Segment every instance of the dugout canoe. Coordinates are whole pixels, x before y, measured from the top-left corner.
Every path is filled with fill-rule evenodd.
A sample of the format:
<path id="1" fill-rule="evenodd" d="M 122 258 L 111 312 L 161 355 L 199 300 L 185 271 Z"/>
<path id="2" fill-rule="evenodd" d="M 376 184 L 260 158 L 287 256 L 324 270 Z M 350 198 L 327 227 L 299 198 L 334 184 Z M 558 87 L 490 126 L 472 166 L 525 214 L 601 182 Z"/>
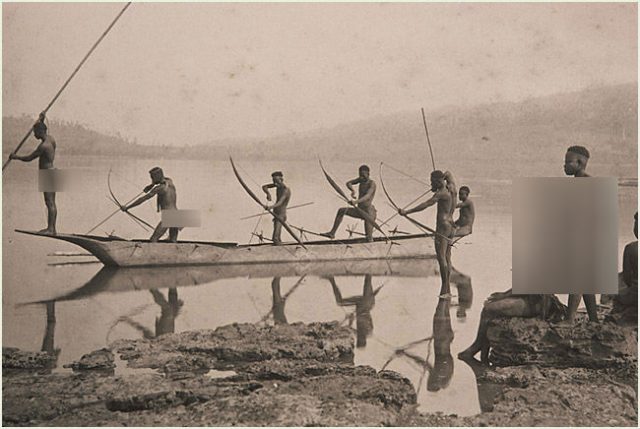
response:
<path id="1" fill-rule="evenodd" d="M 262 264 L 283 263 L 308 263 L 333 261 L 382 260 L 434 258 L 435 252 L 432 234 L 419 234 L 394 237 L 391 241 L 384 238 L 375 238 L 373 242 L 367 242 L 362 238 L 305 242 L 305 247 L 295 243 L 276 246 L 269 244 L 242 244 L 222 242 L 180 241 L 176 243 L 164 242 L 151 243 L 147 240 L 128 240 L 120 238 L 73 234 L 64 234 L 50 235 L 32 231 L 16 230 L 16 232 L 64 241 L 74 244 L 88 251 L 106 266 L 117 267 L 136 267 L 200 265 Z"/>

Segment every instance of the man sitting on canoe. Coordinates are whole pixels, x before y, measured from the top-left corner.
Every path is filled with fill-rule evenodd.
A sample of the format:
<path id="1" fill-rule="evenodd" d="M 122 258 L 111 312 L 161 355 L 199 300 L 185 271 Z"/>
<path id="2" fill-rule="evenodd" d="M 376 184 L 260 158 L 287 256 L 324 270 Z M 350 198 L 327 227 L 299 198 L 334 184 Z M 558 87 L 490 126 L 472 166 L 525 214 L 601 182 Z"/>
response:
<path id="1" fill-rule="evenodd" d="M 376 190 L 376 184 L 370 177 L 370 168 L 366 165 L 359 166 L 359 176 L 356 178 L 347 182 L 345 186 L 350 190 L 353 200 L 349 202 L 353 207 L 348 207 L 340 208 L 336 215 L 333 227 L 329 232 L 320 235 L 333 239 L 345 215 L 365 221 L 365 234 L 367 241 L 373 241 L 373 223 L 367 220 L 363 212 L 367 214 L 369 219 L 375 221 L 377 214 L 376 210 L 372 203 Z M 359 185 L 358 194 L 359 194 L 357 199 L 353 185 Z"/>
<path id="2" fill-rule="evenodd" d="M 448 171 L 444 173 L 439 170 L 434 170 L 431 174 L 431 187 L 434 194 L 430 199 L 408 210 L 399 209 L 399 213 L 404 216 L 405 215 L 421 211 L 437 203 L 436 233 L 434 238 L 436 255 L 438 261 L 442 284 L 441 286 L 440 297 L 445 298 L 451 298 L 449 278 L 451 270 L 451 238 L 453 237 L 455 228 L 452 215 L 455 209 L 455 205 L 457 194 L 455 180 L 451 172 Z"/>
<path id="3" fill-rule="evenodd" d="M 265 204 L 265 209 L 271 209 L 275 215 L 279 217 L 282 222 L 286 222 L 287 218 L 286 211 L 291 195 L 291 189 L 285 185 L 282 171 L 277 171 L 272 174 L 272 183 L 263 185 L 262 188 L 266 195 L 267 201 L 272 201 L 271 195 L 269 191 L 270 188 L 276 188 L 276 203 L 270 206 Z M 273 221 L 274 226 L 273 229 L 272 241 L 274 245 L 278 245 L 282 244 L 281 238 L 282 224 L 274 218 Z"/>
<path id="4" fill-rule="evenodd" d="M 144 190 L 146 194 L 136 200 L 129 205 L 120 207 L 123 211 L 127 211 L 141 204 L 157 195 L 157 210 L 177 210 L 177 200 L 176 189 L 171 179 L 164 176 L 162 169 L 159 167 L 155 167 L 149 171 L 153 183 L 146 186 Z M 151 242 L 158 242 L 161 237 L 169 230 L 169 241 L 176 243 L 180 228 L 176 227 L 165 227 L 161 221 L 157 226 L 150 239 Z"/>
<path id="5" fill-rule="evenodd" d="M 44 121 L 45 117 L 44 113 L 40 113 L 39 119 L 33 127 L 34 136 L 41 142 L 35 150 L 30 154 L 25 156 L 21 156 L 14 153 L 10 154 L 9 158 L 25 162 L 29 162 L 37 158 L 39 161 L 39 170 L 54 170 L 54 161 L 56 149 L 56 142 L 54 138 L 47 133 L 47 127 Z M 43 191 L 44 199 L 48 214 L 47 219 L 47 228 L 40 230 L 40 233 L 56 235 L 56 229 L 57 209 L 55 201 L 56 192 Z M 49 176 L 52 180 L 54 176 Z M 56 189 L 54 185 L 52 189 Z"/>
<path id="6" fill-rule="evenodd" d="M 459 218 L 454 223 L 455 227 L 456 227 L 454 236 L 461 237 L 471 234 L 475 215 L 475 210 L 473 201 L 469 198 L 470 190 L 468 186 L 461 186 L 459 190 L 459 198 L 461 202 L 456 205 L 456 209 L 460 209 Z"/>

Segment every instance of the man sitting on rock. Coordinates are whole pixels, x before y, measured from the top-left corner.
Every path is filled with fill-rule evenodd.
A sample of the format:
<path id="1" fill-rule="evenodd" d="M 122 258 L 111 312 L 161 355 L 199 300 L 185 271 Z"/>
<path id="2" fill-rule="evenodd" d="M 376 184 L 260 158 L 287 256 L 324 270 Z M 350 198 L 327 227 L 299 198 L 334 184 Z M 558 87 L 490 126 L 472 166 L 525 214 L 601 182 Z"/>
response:
<path id="1" fill-rule="evenodd" d="M 601 303 L 613 301 L 613 308 L 610 315 L 614 322 L 618 323 L 623 322 L 637 322 L 637 308 L 638 298 L 637 294 L 638 280 L 638 240 L 626 244 L 623 255 L 623 269 L 619 276 L 619 290 L 617 295 L 603 295 L 601 298 Z M 634 234 L 638 239 L 638 213 L 636 212 L 634 218 Z"/>
<path id="2" fill-rule="evenodd" d="M 532 294 L 514 295 L 511 289 L 505 292 L 498 292 L 491 294 L 484 304 L 479 325 L 477 336 L 473 344 L 468 348 L 458 354 L 459 358 L 464 360 L 473 358 L 480 351 L 482 363 L 488 363 L 488 357 L 490 346 L 487 334 L 489 322 L 494 319 L 500 317 L 514 317 L 531 318 L 539 316 L 543 319 L 547 319 L 558 321 L 562 319 L 566 314 L 566 307 L 553 295 L 540 295 Z"/>

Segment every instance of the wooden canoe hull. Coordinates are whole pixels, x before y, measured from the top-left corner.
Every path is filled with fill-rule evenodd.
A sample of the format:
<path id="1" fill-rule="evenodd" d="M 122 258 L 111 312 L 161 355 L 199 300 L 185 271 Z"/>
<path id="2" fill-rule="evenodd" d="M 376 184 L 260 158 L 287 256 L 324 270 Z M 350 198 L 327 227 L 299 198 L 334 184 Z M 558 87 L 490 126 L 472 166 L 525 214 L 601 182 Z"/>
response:
<path id="1" fill-rule="evenodd" d="M 337 240 L 309 242 L 305 243 L 306 249 L 297 244 L 288 244 L 276 246 L 270 244 L 240 245 L 232 243 L 184 242 L 173 243 L 167 242 L 153 242 L 138 240 L 130 240 L 71 234 L 50 235 L 27 231 L 15 230 L 18 232 L 66 241 L 82 247 L 101 261 L 105 266 L 126 267 L 195 265 L 263 264 L 280 263 L 309 263 L 340 260 L 344 261 L 427 258 L 434 257 L 435 252 L 432 234 L 421 234 L 396 237 L 390 242 L 381 237 L 370 242 L 360 239 Z"/>

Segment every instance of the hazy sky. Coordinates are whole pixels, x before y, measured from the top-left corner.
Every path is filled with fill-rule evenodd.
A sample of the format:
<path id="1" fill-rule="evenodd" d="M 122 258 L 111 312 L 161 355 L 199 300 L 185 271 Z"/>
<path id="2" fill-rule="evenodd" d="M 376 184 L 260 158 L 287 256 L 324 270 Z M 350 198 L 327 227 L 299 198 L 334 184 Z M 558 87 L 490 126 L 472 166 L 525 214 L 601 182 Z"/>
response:
<path id="1" fill-rule="evenodd" d="M 404 110 L 514 100 L 605 84 L 637 81 L 637 6 L 632 4 L 178 4 L 133 3 L 49 113 L 51 118 L 78 121 L 101 131 L 118 132 L 143 143 L 179 145 L 229 137 L 264 136 L 307 130 Z M 3 8 L 3 115 L 38 115 L 123 5 L 119 3 L 79 4 L 4 4 Z"/>

